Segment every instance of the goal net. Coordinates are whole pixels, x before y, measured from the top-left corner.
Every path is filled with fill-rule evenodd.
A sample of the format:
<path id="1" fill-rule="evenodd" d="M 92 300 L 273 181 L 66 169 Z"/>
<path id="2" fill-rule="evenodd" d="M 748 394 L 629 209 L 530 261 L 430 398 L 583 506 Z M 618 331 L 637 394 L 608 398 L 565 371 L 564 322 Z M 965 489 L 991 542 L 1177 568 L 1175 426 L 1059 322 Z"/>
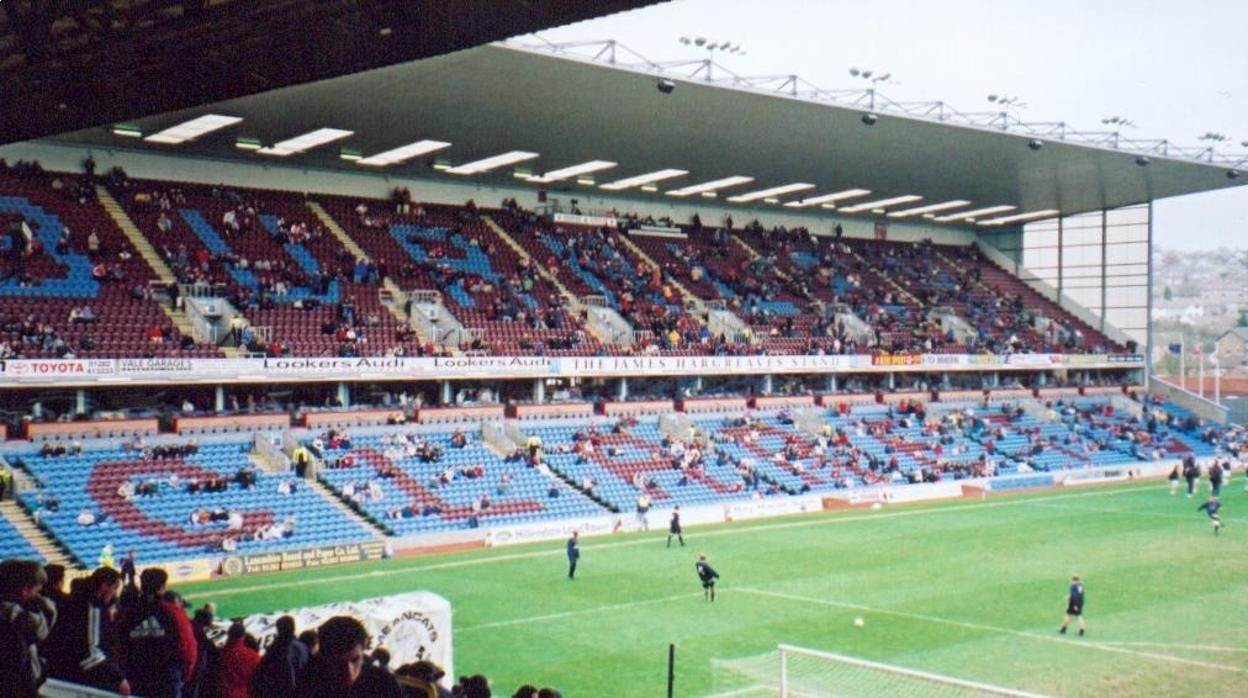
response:
<path id="1" fill-rule="evenodd" d="M 1040 696 L 1038 694 L 831 653 L 788 645 L 780 645 L 777 651 L 758 656 L 729 660 L 712 660 L 714 696 L 718 698 L 795 698 L 913 696 L 919 695 L 937 698 L 975 696 Z"/>

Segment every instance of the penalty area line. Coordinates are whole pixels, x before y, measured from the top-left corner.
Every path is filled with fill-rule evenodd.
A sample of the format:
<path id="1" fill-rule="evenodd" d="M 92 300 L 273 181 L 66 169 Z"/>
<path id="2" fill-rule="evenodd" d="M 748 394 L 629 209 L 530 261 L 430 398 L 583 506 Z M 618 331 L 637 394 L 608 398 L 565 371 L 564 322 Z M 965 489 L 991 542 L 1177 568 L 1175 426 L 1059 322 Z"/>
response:
<path id="1" fill-rule="evenodd" d="M 739 592 L 817 605 L 854 610 L 920 621 L 1025 638 L 1059 644 L 1070 647 L 1081 647 L 1115 653 L 1143 657 L 1192 666 L 1244 674 L 1248 674 L 1248 669 L 1199 660 L 1190 659 L 1154 652 L 1134 650 L 1107 643 L 1094 643 L 983 624 L 858 604 L 746 587 L 734 589 Z"/>
<path id="2" fill-rule="evenodd" d="M 1190 644 L 1136 641 L 1101 641 L 1093 644 L 1098 644 L 1116 646 L 1137 646 L 1202 651 L 1241 653 L 1248 653 L 1248 648 L 1233 647 L 1216 645 Z"/>

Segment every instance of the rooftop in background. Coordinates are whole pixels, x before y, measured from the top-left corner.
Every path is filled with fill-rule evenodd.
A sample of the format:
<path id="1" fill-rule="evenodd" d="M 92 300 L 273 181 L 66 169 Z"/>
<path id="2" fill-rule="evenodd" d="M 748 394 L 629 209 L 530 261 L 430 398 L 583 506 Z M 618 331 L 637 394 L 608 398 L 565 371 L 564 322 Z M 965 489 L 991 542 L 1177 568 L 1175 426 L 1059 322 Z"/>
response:
<path id="1" fill-rule="evenodd" d="M 256 149 L 328 127 L 354 131 L 342 140 L 282 159 L 298 166 L 401 176 L 518 184 L 517 172 L 538 180 L 542 174 L 593 161 L 619 163 L 607 170 L 554 182 L 530 182 L 531 186 L 589 192 L 601 183 L 667 169 L 688 172 L 663 181 L 653 195 L 668 200 L 661 192 L 736 176 L 752 181 L 701 195 L 726 197 L 796 182 L 816 185 L 806 191 L 752 203 L 790 212 L 781 204 L 857 188 L 871 190 L 869 202 L 919 196 L 887 211 L 963 200 L 965 210 L 1011 206 L 999 219 L 1035 212 L 1059 211 L 1064 215 L 1239 185 L 1248 177 L 1228 178 L 1228 166 L 1152 153 L 1147 159 L 1126 149 L 1045 138 L 1037 149 L 1033 135 L 989 125 L 970 125 L 900 113 L 876 96 L 873 124 L 863 121 L 868 107 L 813 99 L 764 88 L 666 74 L 676 85 L 669 93 L 657 89 L 655 68 L 605 64 L 498 44 L 132 121 L 130 135 L 149 135 L 208 113 L 242 117 L 242 122 L 177 145 L 150 143 L 101 126 L 58 137 L 58 142 L 250 162 L 274 162 Z M 359 164 L 362 159 L 424 139 L 452 144 L 435 153 L 380 166 Z M 515 151 L 538 157 L 485 171 L 456 175 L 436 171 Z M 942 210 L 927 217 L 955 218 L 958 211 Z M 878 215 L 871 207 L 861 215 Z"/>

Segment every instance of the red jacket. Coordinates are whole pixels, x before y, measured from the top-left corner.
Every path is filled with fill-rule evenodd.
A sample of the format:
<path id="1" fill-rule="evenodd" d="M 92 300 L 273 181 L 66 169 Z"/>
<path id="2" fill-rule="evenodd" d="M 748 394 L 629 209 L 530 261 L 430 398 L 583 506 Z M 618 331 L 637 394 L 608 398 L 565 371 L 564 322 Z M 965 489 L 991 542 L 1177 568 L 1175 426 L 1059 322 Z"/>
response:
<path id="1" fill-rule="evenodd" d="M 249 698 L 249 683 L 261 660 L 261 656 L 254 650 L 247 646 L 243 639 L 239 638 L 228 642 L 221 652 L 221 679 L 226 698 Z"/>
<path id="2" fill-rule="evenodd" d="M 177 601 L 165 600 L 164 605 L 173 619 L 178 631 L 178 649 L 182 667 L 184 685 L 192 679 L 198 655 L 198 647 L 190 621 L 184 609 Z"/>

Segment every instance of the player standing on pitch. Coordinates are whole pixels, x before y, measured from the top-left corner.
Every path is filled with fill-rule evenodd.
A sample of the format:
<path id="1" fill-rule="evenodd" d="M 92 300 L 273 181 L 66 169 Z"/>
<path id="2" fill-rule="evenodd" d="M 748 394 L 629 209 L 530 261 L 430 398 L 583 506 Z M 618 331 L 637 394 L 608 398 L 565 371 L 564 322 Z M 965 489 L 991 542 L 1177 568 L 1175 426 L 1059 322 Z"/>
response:
<path id="1" fill-rule="evenodd" d="M 566 551 L 569 565 L 568 576 L 569 579 L 574 579 L 574 576 L 580 555 L 579 548 L 579 533 L 574 530 L 571 536 L 567 541 L 566 546 Z"/>
<path id="2" fill-rule="evenodd" d="M 1205 510 L 1212 523 L 1214 534 L 1218 535 L 1222 526 L 1223 526 L 1220 514 L 1221 503 L 1217 498 L 1211 495 L 1206 502 L 1201 505 L 1197 508 L 1198 511 Z"/>
<path id="3" fill-rule="evenodd" d="M 704 590 L 704 597 L 706 601 L 713 602 L 716 596 L 715 591 L 715 581 L 720 575 L 710 566 L 707 560 L 707 556 L 704 554 L 699 556 L 698 560 L 695 564 L 695 568 Z"/>
<path id="4" fill-rule="evenodd" d="M 1071 581 L 1068 598 L 1068 606 L 1063 623 L 1058 632 L 1065 634 L 1073 616 L 1078 619 L 1078 628 L 1080 637 L 1085 634 L 1086 625 L 1082 614 L 1084 603 L 1084 589 L 1079 576 L 1073 575 Z"/>
<path id="5" fill-rule="evenodd" d="M 683 539 L 683 531 L 680 520 L 680 515 L 679 506 L 675 506 L 669 524 L 669 534 L 667 538 L 667 547 L 670 547 L 673 536 L 676 536 L 681 546 L 684 547 L 685 543 Z"/>

